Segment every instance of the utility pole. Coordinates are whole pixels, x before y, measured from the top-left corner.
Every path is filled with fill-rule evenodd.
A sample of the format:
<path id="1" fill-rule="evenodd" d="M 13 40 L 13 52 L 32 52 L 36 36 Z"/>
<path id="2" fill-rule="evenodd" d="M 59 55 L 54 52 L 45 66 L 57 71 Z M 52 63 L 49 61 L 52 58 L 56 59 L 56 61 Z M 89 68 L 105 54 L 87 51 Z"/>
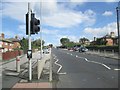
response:
<path id="1" fill-rule="evenodd" d="M 43 52 L 42 47 L 43 47 L 42 44 L 42 24 L 41 26 L 41 30 L 40 34 L 41 40 L 41 47 L 40 45 L 41 49 L 41 60 L 43 56 L 43 54 L 42 50 Z M 41 15 L 42 11 L 41 12 L 42 8 L 42 0 L 40 3 L 40 12 L 41 16 L 40 14 L 41 23 L 42 21 L 42 13 Z"/>
<path id="2" fill-rule="evenodd" d="M 29 42 L 28 40 L 29 46 L 29 50 L 31 50 L 31 36 L 30 27 L 31 23 L 30 25 L 31 18 L 31 14 L 30 1 L 28 4 L 28 34 Z M 31 62 L 31 58 L 28 58 L 29 66 L 29 81 L 33 80 L 32 79 L 32 69 Z"/>
<path id="3" fill-rule="evenodd" d="M 120 24 L 119 20 L 120 12 L 120 2 L 119 0 L 118 7 L 116 8 L 117 16 L 117 24 L 118 36 L 118 57 L 120 57 Z"/>

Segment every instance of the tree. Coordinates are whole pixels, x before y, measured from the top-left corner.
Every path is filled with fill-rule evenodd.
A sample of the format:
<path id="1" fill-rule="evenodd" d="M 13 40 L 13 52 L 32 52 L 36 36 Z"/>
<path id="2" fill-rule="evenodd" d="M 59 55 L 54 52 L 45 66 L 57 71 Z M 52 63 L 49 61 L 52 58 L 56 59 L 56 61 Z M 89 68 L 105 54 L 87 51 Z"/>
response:
<path id="1" fill-rule="evenodd" d="M 65 45 L 71 41 L 67 38 L 61 38 L 60 41 L 62 45 L 63 46 L 67 46 Z"/>
<path id="2" fill-rule="evenodd" d="M 27 53 L 28 45 L 28 39 L 23 37 L 20 41 L 21 49 L 25 52 L 23 53 Z"/>
<path id="3" fill-rule="evenodd" d="M 65 46 L 70 47 L 74 47 L 76 44 L 73 42 L 69 42 L 65 44 L 67 45 Z"/>
<path id="4" fill-rule="evenodd" d="M 37 39 L 33 41 L 32 42 L 33 49 L 40 48 L 41 44 L 41 39 Z M 43 39 L 42 41 L 42 45 L 44 45 L 45 41 Z"/>
<path id="5" fill-rule="evenodd" d="M 84 37 L 85 38 L 80 38 L 79 41 L 79 43 L 84 44 L 86 44 L 86 42 L 89 42 L 89 39 L 88 39 Z"/>
<path id="6" fill-rule="evenodd" d="M 97 38 L 96 43 L 98 45 L 106 45 L 107 41 L 105 39 Z"/>

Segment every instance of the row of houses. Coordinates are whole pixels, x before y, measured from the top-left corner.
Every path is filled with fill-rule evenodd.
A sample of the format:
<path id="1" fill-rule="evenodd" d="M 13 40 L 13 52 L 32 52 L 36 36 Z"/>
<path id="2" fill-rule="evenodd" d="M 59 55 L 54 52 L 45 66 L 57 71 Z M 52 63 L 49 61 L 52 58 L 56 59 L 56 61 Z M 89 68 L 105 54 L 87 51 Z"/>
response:
<path id="1" fill-rule="evenodd" d="M 101 44 L 103 43 L 101 42 L 106 42 L 104 43 L 103 44 L 104 44 L 108 46 L 111 46 L 118 45 L 118 37 L 117 35 L 116 37 L 114 32 L 110 32 L 110 34 L 106 34 L 105 36 L 98 38 L 94 37 L 94 41 L 93 41 L 89 44 L 96 45 L 99 43 Z M 99 40 L 99 41 L 98 42 L 98 40 Z"/>
<path id="2" fill-rule="evenodd" d="M 14 51 L 14 49 L 22 47 L 20 46 L 22 45 L 20 45 L 18 37 L 16 36 L 13 38 L 5 38 L 5 34 L 3 33 L 1 33 L 0 36 L 0 52 Z"/>
<path id="3" fill-rule="evenodd" d="M 87 45 L 100 45 L 113 46 L 118 45 L 118 36 L 116 36 L 114 32 L 109 32 L 111 33 L 104 35 L 106 36 L 98 37 L 94 37 L 94 40 L 90 42 L 87 38 L 81 38 L 78 44 L 82 44 L 86 46 Z"/>

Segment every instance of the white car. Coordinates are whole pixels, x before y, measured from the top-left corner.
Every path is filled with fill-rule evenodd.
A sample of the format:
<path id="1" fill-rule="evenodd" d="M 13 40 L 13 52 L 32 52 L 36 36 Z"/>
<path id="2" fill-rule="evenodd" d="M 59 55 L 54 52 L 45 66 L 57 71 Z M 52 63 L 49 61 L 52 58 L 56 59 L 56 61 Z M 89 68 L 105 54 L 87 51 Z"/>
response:
<path id="1" fill-rule="evenodd" d="M 49 54 L 50 52 L 50 50 L 48 49 L 43 49 L 43 53 L 45 54 Z"/>

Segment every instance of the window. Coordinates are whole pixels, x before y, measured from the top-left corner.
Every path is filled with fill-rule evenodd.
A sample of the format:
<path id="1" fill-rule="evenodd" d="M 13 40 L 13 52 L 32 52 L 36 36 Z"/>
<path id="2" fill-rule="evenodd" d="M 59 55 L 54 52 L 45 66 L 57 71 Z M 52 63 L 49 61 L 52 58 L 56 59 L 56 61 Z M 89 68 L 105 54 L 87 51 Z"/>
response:
<path id="1" fill-rule="evenodd" d="M 5 45 L 8 45 L 8 43 L 5 43 Z"/>

